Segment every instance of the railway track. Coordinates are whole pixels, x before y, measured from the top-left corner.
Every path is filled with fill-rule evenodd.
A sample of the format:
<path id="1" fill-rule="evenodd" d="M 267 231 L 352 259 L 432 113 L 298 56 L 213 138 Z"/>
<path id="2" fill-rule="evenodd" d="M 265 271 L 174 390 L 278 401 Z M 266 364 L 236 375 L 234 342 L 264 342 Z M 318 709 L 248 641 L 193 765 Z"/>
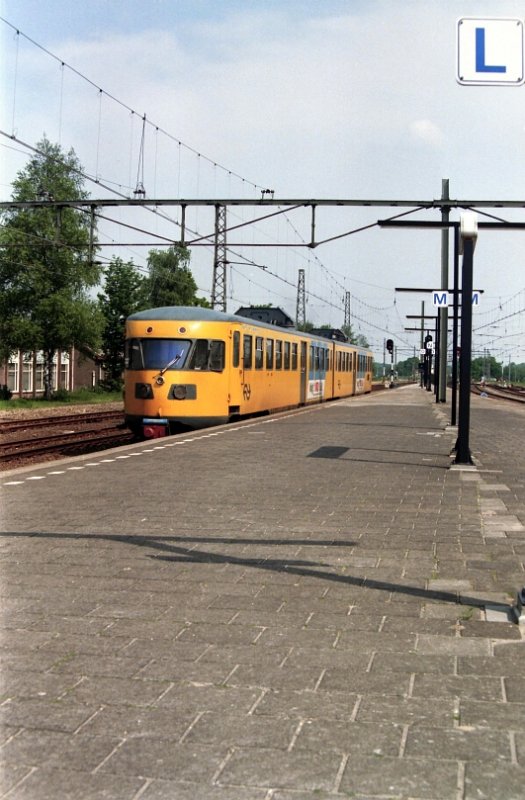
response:
<path id="1" fill-rule="evenodd" d="M 21 430 L 29 430 L 81 423 L 87 423 L 109 421 L 114 421 L 119 422 L 123 421 L 123 411 L 112 411 L 89 412 L 85 412 L 53 416 L 9 420 L 0 422 L 0 434 L 15 432 Z"/>
<path id="2" fill-rule="evenodd" d="M 50 461 L 67 456 L 92 453 L 135 441 L 133 434 L 123 427 L 123 411 L 100 411 L 93 412 L 18 420 L 11 420 L 0 424 L 0 433 L 2 437 L 0 444 L 0 469 L 4 470 L 44 461 Z"/>
<path id="3" fill-rule="evenodd" d="M 516 387 L 503 387 L 490 385 L 488 386 L 483 386 L 478 383 L 472 384 L 472 392 L 478 395 L 485 394 L 486 396 L 513 402 L 525 403 L 525 392 L 523 389 Z"/>

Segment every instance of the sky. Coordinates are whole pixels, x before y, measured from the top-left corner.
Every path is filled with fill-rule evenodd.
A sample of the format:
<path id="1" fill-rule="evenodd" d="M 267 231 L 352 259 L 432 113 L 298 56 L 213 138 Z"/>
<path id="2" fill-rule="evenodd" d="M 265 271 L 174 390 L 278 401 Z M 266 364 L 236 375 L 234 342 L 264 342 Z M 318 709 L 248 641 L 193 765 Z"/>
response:
<path id="1" fill-rule="evenodd" d="M 440 198 L 444 178 L 455 200 L 525 200 L 525 85 L 462 86 L 456 79 L 458 19 L 523 18 L 523 3 L 512 0 L 130 0 L 0 0 L 2 101 L 0 105 L 0 200 L 10 199 L 12 181 L 44 134 L 67 151 L 72 147 L 92 180 L 85 185 L 93 198 L 131 196 L 141 182 L 148 198 L 197 199 L 260 199 L 263 188 L 271 190 L 275 199 L 326 199 L 431 201 Z M 295 319 L 298 269 L 305 269 L 308 321 L 339 327 L 344 321 L 345 296 L 350 293 L 351 325 L 368 339 L 378 360 L 382 360 L 384 339 L 393 337 L 400 360 L 419 352 L 419 333 L 403 330 L 420 324 L 406 316 L 434 312 L 432 295 L 396 292 L 395 287 L 441 288 L 441 233 L 435 230 L 378 228 L 377 221 L 407 208 L 323 207 L 316 214 L 316 239 L 321 240 L 357 231 L 314 249 L 303 246 L 311 239 L 309 211 L 282 208 L 279 216 L 228 233 L 227 306 L 231 313 L 242 305 L 272 303 Z M 474 312 L 474 351 L 489 351 L 499 361 L 525 361 L 525 264 L 523 231 L 479 231 L 474 260 L 474 284 L 484 292 Z M 174 206 L 158 212 L 111 208 L 104 215 L 143 229 L 144 234 L 100 219 L 101 260 L 117 255 L 145 271 L 148 249 L 180 237 L 180 209 Z M 210 297 L 214 247 L 194 246 L 190 264 L 202 296 Z M 188 208 L 186 223 L 194 238 L 214 231 L 214 207 Z M 228 209 L 228 226 L 240 225 L 261 214 L 260 207 L 235 206 Z M 505 220 L 525 222 L 525 209 L 481 209 Z M 438 221 L 441 213 L 433 210 L 416 212 L 408 218 Z M 498 62 L 486 40 L 486 65 Z"/>

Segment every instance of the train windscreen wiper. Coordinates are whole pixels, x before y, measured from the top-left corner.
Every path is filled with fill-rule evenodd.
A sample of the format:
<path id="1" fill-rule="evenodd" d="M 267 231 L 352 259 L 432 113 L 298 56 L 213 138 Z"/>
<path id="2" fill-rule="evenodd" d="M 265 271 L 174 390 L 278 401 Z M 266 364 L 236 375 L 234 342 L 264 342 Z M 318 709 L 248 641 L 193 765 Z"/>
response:
<path id="1" fill-rule="evenodd" d="M 181 359 L 182 355 L 182 353 L 180 353 L 177 355 L 172 359 L 160 370 L 159 375 L 162 376 L 169 368 L 175 364 Z"/>

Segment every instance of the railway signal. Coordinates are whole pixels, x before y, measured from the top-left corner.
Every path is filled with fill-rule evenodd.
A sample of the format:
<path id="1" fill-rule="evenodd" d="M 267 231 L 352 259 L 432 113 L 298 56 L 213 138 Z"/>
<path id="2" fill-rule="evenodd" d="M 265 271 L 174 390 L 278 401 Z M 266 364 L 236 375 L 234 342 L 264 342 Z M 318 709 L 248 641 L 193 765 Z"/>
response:
<path id="1" fill-rule="evenodd" d="M 386 349 L 390 354 L 391 359 L 390 369 L 389 384 L 389 388 L 393 388 L 394 384 L 394 374 L 393 361 L 394 347 L 394 343 L 392 339 L 387 339 L 385 343 Z"/>

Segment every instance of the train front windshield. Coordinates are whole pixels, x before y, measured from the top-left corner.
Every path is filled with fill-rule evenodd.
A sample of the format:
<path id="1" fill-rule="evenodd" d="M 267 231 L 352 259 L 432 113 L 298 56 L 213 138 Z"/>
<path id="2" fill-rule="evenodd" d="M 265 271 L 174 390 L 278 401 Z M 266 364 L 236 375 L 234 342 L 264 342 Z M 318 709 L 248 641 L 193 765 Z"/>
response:
<path id="1" fill-rule="evenodd" d="M 191 345 L 190 340 L 156 339 L 135 339 L 126 340 L 126 368 L 132 370 L 174 370 L 183 368 Z"/>

